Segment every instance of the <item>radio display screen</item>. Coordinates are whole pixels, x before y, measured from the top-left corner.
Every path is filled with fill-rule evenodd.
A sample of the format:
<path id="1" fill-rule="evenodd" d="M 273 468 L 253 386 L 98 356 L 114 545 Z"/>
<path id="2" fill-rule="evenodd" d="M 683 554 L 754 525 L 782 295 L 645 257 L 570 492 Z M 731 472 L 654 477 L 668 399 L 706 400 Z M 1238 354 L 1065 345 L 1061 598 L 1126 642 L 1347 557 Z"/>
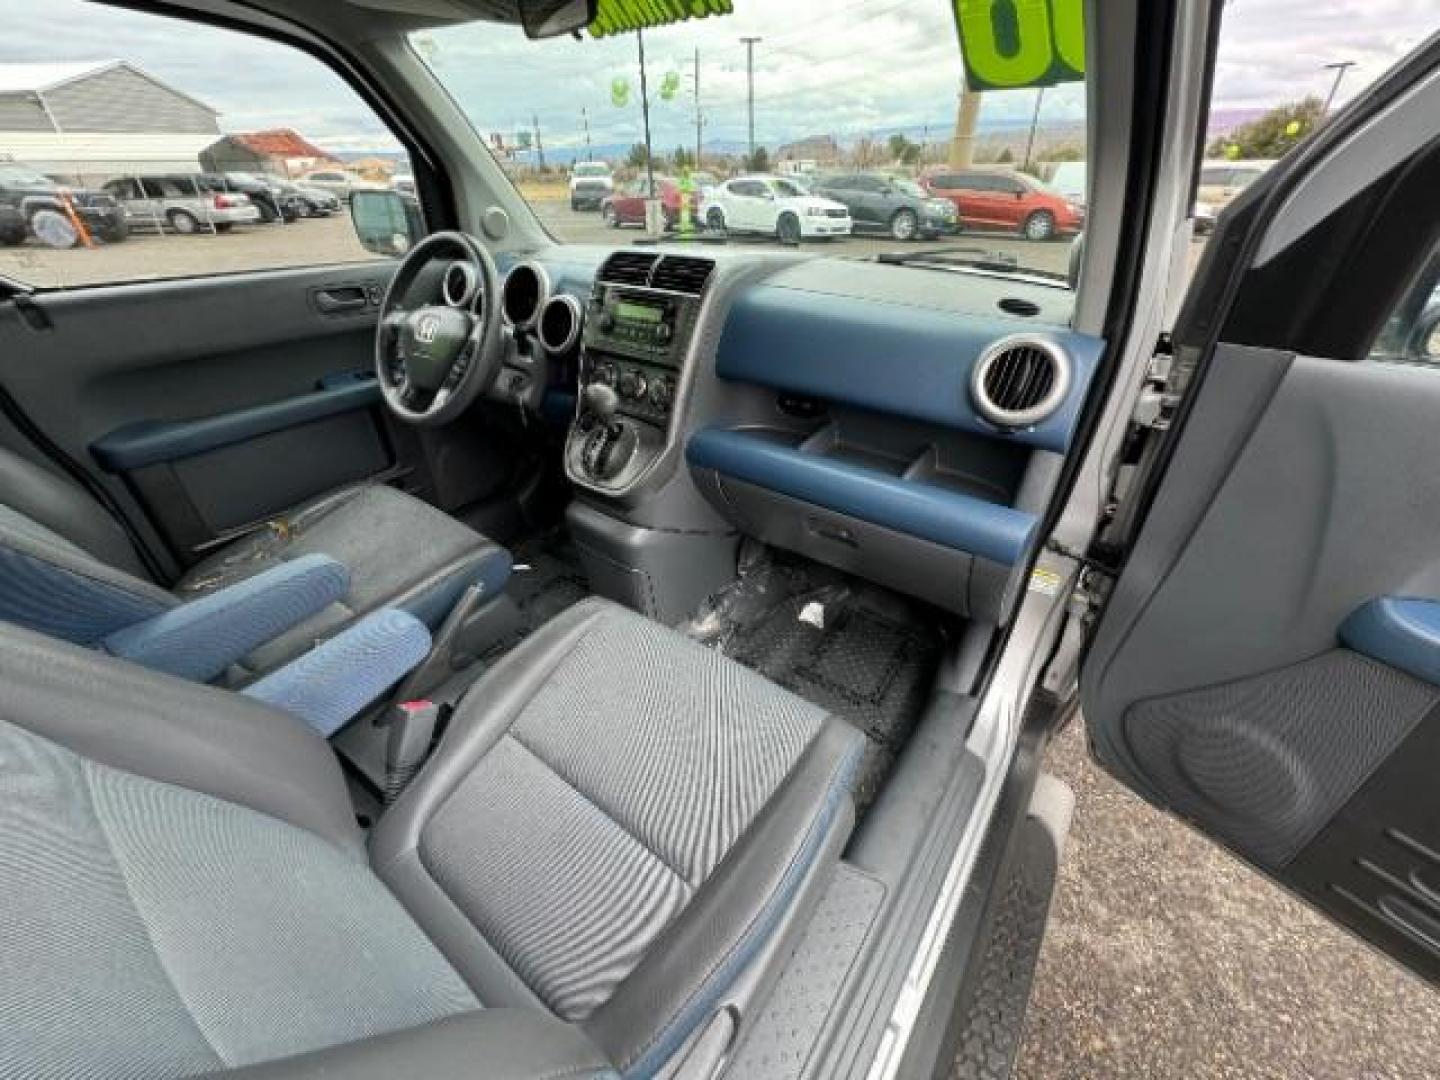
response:
<path id="1" fill-rule="evenodd" d="M 664 312 L 662 307 L 626 301 L 616 301 L 614 309 L 617 320 L 623 322 L 653 324 L 657 324 L 662 320 Z"/>

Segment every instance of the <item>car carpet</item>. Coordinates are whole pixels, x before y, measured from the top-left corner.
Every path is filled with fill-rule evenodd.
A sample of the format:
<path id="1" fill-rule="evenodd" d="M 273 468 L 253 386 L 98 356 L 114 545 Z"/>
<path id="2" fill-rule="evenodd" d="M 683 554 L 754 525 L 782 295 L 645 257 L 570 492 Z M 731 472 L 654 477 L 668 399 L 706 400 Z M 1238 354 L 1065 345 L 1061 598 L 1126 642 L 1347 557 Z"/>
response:
<path id="1" fill-rule="evenodd" d="M 742 555 L 741 576 L 708 599 L 697 616 L 681 628 L 693 638 L 716 649 L 858 727 L 869 742 L 856 787 L 857 808 L 862 812 L 873 800 L 918 721 L 931 692 L 949 626 L 946 617 L 928 607 L 821 566 L 751 546 Z"/>

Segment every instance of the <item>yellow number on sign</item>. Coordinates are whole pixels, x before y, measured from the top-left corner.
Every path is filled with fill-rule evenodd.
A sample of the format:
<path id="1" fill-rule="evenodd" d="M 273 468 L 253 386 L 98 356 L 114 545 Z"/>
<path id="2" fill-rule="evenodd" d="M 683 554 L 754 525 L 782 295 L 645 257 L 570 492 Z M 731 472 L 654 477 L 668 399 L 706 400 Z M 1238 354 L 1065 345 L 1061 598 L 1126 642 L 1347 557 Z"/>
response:
<path id="1" fill-rule="evenodd" d="M 966 61 L 976 79 L 998 88 L 1032 86 L 1047 75 L 1052 65 L 1053 53 L 1049 0 L 955 0 Z M 995 24 L 995 9 L 1003 1 L 1013 7 L 1018 48 L 1011 56 L 1002 54 Z"/>

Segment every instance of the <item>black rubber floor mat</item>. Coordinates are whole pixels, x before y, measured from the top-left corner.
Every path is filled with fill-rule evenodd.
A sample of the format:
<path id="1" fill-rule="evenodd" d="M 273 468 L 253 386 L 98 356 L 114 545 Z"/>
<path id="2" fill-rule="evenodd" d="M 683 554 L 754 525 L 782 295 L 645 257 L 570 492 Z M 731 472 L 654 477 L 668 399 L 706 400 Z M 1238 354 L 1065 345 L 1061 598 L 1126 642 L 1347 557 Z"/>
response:
<path id="1" fill-rule="evenodd" d="M 528 632 L 532 632 L 549 620 L 590 595 L 589 583 L 577 553 L 567 534 L 562 529 L 522 543 L 512 552 L 516 568 L 507 587 L 524 616 Z"/>
<path id="2" fill-rule="evenodd" d="M 944 638 L 943 619 L 930 609 L 823 567 L 769 556 L 753 560 L 738 580 L 709 600 L 699 616 L 685 628 L 691 635 L 860 728 L 870 741 L 855 792 L 858 806 L 868 806 L 919 719 L 933 684 Z"/>

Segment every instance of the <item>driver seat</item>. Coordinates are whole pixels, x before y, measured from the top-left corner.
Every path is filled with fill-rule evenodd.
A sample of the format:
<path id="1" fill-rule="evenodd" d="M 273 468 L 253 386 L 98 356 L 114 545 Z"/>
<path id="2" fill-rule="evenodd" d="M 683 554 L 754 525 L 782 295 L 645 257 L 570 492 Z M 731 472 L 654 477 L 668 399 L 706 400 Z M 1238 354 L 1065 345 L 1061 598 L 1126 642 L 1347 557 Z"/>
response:
<path id="1" fill-rule="evenodd" d="M 97 647 L 120 629 L 306 556 L 325 556 L 342 565 L 349 577 L 336 598 L 300 621 L 274 620 L 289 627 L 254 649 L 224 677 L 230 685 L 240 685 L 276 669 L 370 613 L 385 608 L 400 608 L 435 629 L 470 585 L 480 585 L 486 597 L 500 593 L 512 564 L 507 551 L 438 509 L 396 489 L 377 484 L 361 484 L 307 502 L 213 553 L 168 589 L 152 580 L 120 524 L 79 485 L 0 447 L 0 620 L 74 643 Z"/>

